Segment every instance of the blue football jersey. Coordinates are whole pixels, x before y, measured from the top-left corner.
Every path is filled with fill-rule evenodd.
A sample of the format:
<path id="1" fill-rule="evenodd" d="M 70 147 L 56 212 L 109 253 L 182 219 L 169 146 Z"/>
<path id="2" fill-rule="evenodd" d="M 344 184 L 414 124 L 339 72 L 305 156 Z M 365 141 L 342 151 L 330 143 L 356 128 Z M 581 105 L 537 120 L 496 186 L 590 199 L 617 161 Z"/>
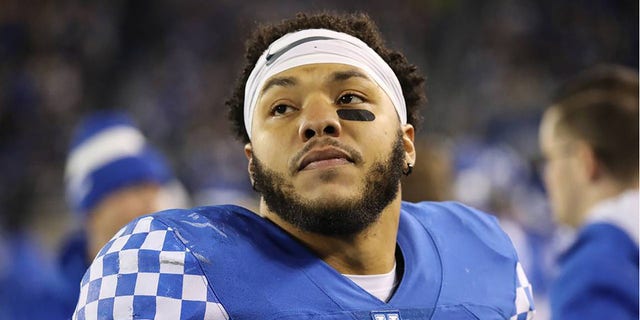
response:
<path id="1" fill-rule="evenodd" d="M 140 218 L 123 228 L 100 252 L 84 276 L 74 319 L 356 319 L 379 320 L 446 319 L 531 319 L 533 314 L 532 292 L 509 239 L 493 217 L 457 203 L 422 202 L 418 204 L 402 203 L 397 241 L 402 272 L 400 283 L 388 302 L 381 301 L 338 272 L 276 225 L 252 212 L 238 206 L 221 206 L 201 207 L 188 210 L 171 210 Z"/>
<path id="2" fill-rule="evenodd" d="M 639 248 L 630 235 L 614 224 L 598 222 L 588 224 L 581 229 L 575 242 L 560 258 L 560 271 L 553 284 L 550 297 L 553 319 L 564 320 L 577 320 L 608 319 L 625 320 L 638 319 L 639 313 Z"/>

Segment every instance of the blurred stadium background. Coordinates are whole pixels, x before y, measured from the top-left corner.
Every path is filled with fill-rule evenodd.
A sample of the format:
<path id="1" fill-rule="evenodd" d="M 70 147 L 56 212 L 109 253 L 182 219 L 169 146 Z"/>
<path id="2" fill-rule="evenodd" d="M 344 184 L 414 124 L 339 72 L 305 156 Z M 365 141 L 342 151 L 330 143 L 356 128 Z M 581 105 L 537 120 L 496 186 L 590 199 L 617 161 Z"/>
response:
<path id="1" fill-rule="evenodd" d="M 87 110 L 114 107 L 129 111 L 144 132 L 168 157 L 174 169 L 191 194 L 196 205 L 229 202 L 251 203 L 255 196 L 249 187 L 242 145 L 231 137 L 224 104 L 243 62 L 243 45 L 249 31 L 259 22 L 284 19 L 300 11 L 363 11 L 375 18 L 389 46 L 400 50 L 427 75 L 428 104 L 419 143 L 424 152 L 417 172 L 405 188 L 407 199 L 459 199 L 498 215 L 520 249 L 523 260 L 532 260 L 528 273 L 543 294 L 549 262 L 549 244 L 556 228 L 550 218 L 540 181 L 531 161 L 537 156 L 537 127 L 540 113 L 556 85 L 585 67 L 604 62 L 618 63 L 638 68 L 638 0 L 538 1 L 409 0 L 251 1 L 1 1 L 0 8 L 0 229 L 6 234 L 21 230 L 35 238 L 46 257 L 54 255 L 64 234 L 75 227 L 64 198 L 63 169 L 72 129 Z"/>

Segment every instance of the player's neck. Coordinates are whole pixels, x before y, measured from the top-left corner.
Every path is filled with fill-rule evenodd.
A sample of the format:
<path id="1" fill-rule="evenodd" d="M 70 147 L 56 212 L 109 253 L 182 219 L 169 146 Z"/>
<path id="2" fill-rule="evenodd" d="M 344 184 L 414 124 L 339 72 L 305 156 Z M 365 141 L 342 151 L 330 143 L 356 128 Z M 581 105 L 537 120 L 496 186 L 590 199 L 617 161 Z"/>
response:
<path id="1" fill-rule="evenodd" d="M 596 183 L 586 185 L 582 194 L 581 201 L 581 210 L 576 210 L 579 215 L 580 219 L 573 227 L 579 227 L 586 223 L 586 220 L 589 214 L 597 205 L 606 200 L 614 198 L 630 190 L 638 190 L 638 185 L 635 179 L 628 182 L 623 182 L 611 178 L 601 179 Z"/>
<path id="2" fill-rule="evenodd" d="M 345 274 L 362 275 L 387 273 L 394 267 L 395 259 L 396 242 L 401 200 L 399 196 L 384 209 L 378 221 L 374 222 L 371 226 L 355 236 L 347 238 L 322 235 L 303 231 L 284 221 L 274 213 L 268 213 L 264 216 L 273 222 L 304 244 L 319 257 L 339 272 Z"/>

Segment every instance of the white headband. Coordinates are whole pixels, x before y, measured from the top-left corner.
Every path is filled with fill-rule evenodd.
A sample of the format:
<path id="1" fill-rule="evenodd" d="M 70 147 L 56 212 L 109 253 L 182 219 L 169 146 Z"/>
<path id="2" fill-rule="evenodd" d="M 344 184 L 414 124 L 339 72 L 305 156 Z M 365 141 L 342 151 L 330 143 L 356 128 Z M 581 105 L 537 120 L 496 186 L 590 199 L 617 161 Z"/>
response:
<path id="1" fill-rule="evenodd" d="M 320 63 L 335 63 L 355 66 L 365 71 L 388 96 L 391 100 L 403 125 L 407 123 L 406 107 L 400 84 L 395 74 L 388 64 L 372 49 L 360 39 L 347 34 L 325 29 L 307 29 L 285 35 L 272 43 L 257 61 L 255 66 L 248 78 L 245 88 L 244 105 L 244 120 L 247 133 L 251 139 L 251 128 L 254 111 L 262 88 L 267 80 L 274 75 L 289 69 L 304 65 Z"/>

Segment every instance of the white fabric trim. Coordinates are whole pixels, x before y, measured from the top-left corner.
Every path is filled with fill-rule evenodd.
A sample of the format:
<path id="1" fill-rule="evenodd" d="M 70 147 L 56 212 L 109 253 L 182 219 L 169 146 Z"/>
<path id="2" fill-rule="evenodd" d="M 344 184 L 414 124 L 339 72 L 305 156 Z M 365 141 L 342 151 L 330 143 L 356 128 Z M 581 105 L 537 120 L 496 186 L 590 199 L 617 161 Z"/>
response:
<path id="1" fill-rule="evenodd" d="M 520 262 L 517 262 L 516 267 L 516 272 L 517 282 L 515 296 L 515 313 L 509 320 L 515 320 L 524 319 L 528 320 L 533 319 L 536 311 L 533 308 L 533 296 L 532 287 L 530 283 Z"/>
<path id="2" fill-rule="evenodd" d="M 397 285 L 396 263 L 390 272 L 384 274 L 368 275 L 356 275 L 342 274 L 346 277 L 372 295 L 385 302 L 389 300 Z"/>
<path id="3" fill-rule="evenodd" d="M 77 146 L 69 156 L 65 170 L 65 180 L 67 180 L 70 190 L 79 190 L 86 176 L 96 169 L 116 159 L 128 156 L 139 154 L 145 145 L 145 137 L 137 130 L 128 126 L 115 126 L 97 134 L 86 141 Z"/>
<path id="4" fill-rule="evenodd" d="M 335 63 L 355 66 L 366 72 L 390 98 L 397 112 L 402 125 L 407 123 L 406 105 L 399 81 L 391 68 L 377 53 L 361 40 L 348 34 L 325 29 L 308 29 L 287 34 L 272 43 L 257 61 L 255 66 L 248 78 L 245 88 L 244 103 L 244 121 L 248 136 L 251 138 L 252 121 L 255 108 L 263 86 L 269 78 L 279 73 L 299 66 L 320 63 Z"/>
<path id="5" fill-rule="evenodd" d="M 588 214 L 586 219 L 587 223 L 598 223 L 602 222 L 609 223 L 618 227 L 628 234 L 638 246 L 639 242 L 639 200 L 640 202 L 639 190 L 635 189 L 629 190 L 615 197 L 607 199 L 596 204 L 592 210 Z"/>

